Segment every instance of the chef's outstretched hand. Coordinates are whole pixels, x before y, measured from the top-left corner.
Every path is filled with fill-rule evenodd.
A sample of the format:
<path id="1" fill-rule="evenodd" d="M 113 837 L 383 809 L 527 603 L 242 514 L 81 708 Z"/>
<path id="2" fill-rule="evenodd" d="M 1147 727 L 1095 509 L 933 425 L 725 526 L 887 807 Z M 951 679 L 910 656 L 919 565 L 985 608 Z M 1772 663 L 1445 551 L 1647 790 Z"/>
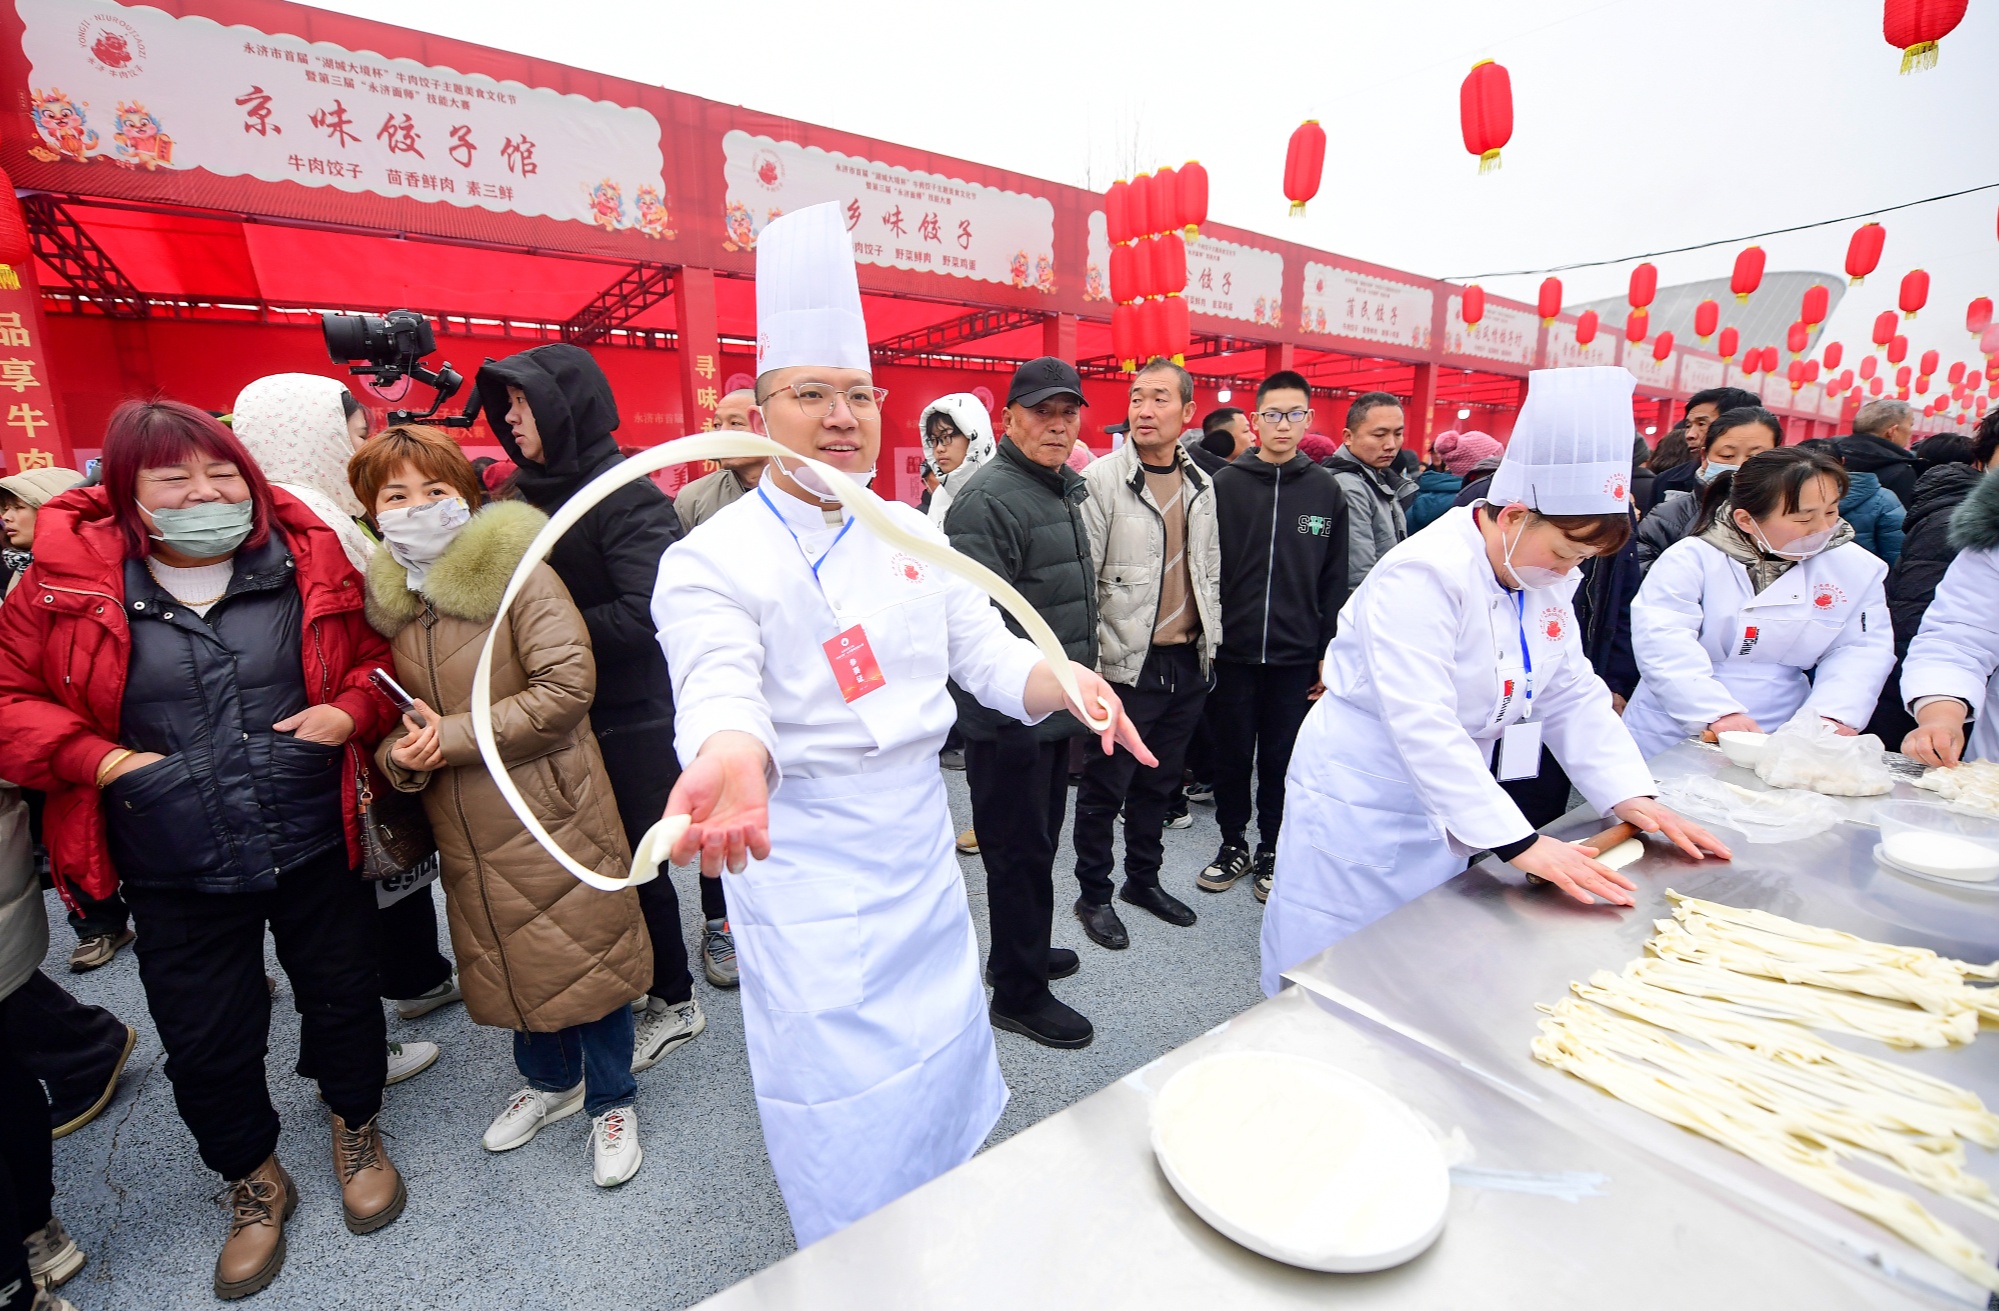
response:
<path id="1" fill-rule="evenodd" d="M 1615 905 L 1629 906 L 1634 904 L 1631 894 L 1636 885 L 1617 872 L 1593 859 L 1595 851 L 1541 835 L 1532 846 L 1508 862 L 1518 869 L 1555 885 L 1568 896 L 1586 905 L 1594 905 L 1598 896 Z"/>
<path id="2" fill-rule="evenodd" d="M 1697 861 L 1713 855 L 1723 859 L 1733 859 L 1729 848 L 1707 830 L 1682 817 L 1653 798 L 1635 797 L 1619 803 L 1613 807 L 1614 815 L 1646 833 L 1660 833 Z"/>
<path id="3" fill-rule="evenodd" d="M 1098 733 L 1104 755 L 1111 755 L 1117 745 L 1123 745 L 1141 764 L 1156 768 L 1157 761 L 1125 714 L 1115 689 L 1095 671 L 1079 663 L 1071 662 L 1070 667 L 1082 697 L 1081 708 L 1071 701 L 1057 679 L 1051 666 L 1045 661 L 1035 667 L 1028 680 L 1023 697 L 1024 706 L 1031 715 L 1041 716 L 1063 709 L 1082 710 L 1086 721 L 1108 718 L 1110 723 Z"/>
<path id="4" fill-rule="evenodd" d="M 1906 736 L 1901 748 L 1903 753 L 1931 767 L 1954 768 L 1959 764 L 1966 741 L 1963 726 L 1966 710 L 1965 704 L 1953 698 L 1939 698 L 1926 704 L 1916 712 L 1917 727 Z"/>
<path id="5" fill-rule="evenodd" d="M 710 737 L 676 783 L 666 804 L 666 815 L 688 815 L 691 824 L 671 848 L 671 861 L 680 865 L 699 855 L 702 875 L 716 876 L 726 867 L 729 872 L 742 873 L 750 856 L 760 860 L 769 856 L 767 752 L 761 741 L 746 733 L 725 730 Z"/>

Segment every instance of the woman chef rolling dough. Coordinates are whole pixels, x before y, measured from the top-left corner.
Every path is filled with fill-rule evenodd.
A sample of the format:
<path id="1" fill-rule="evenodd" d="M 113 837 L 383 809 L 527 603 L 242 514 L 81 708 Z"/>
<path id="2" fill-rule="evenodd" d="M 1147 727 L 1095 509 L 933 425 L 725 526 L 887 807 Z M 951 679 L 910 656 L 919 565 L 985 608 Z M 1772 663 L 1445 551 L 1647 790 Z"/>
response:
<path id="1" fill-rule="evenodd" d="M 1692 855 L 1729 853 L 1715 838 L 1652 800 L 1656 785 L 1581 648 L 1571 601 L 1582 558 L 1619 549 L 1628 537 L 1633 376 L 1619 367 L 1535 371 L 1507 451 L 1485 501 L 1453 512 L 1384 555 L 1345 606 L 1324 664 L 1325 691 L 1304 722 L 1286 775 L 1287 813 L 1262 932 L 1262 985 L 1274 995 L 1286 970 L 1450 878 L 1485 848 L 1579 900 L 1632 904 L 1632 883 L 1571 845 L 1537 834 L 1498 782 L 1536 772 L 1543 740 L 1598 812 L 1662 833 Z"/>
<path id="2" fill-rule="evenodd" d="M 1850 736 L 1867 723 L 1896 658 L 1883 586 L 1888 566 L 1854 541 L 1854 530 L 1838 516 L 1848 477 L 1837 461 L 1805 447 L 1788 447 L 1759 453 L 1709 485 L 1691 535 L 1666 549 L 1653 564 L 1631 607 L 1633 647 L 1642 678 L 1626 709 L 1624 723 L 1647 758 L 1701 730 L 1767 732 L 1780 727 L 1805 708 Z"/>

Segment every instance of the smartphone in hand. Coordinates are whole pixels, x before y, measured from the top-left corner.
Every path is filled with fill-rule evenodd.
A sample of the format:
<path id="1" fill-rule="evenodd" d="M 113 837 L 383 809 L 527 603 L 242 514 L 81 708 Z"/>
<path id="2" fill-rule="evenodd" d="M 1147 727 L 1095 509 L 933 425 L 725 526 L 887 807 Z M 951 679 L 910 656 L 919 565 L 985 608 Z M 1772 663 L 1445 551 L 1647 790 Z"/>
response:
<path id="1" fill-rule="evenodd" d="M 429 720 L 416 706 L 413 698 L 397 681 L 382 668 L 377 667 L 369 672 L 370 681 L 403 713 L 414 719 L 420 724 L 427 725 Z"/>

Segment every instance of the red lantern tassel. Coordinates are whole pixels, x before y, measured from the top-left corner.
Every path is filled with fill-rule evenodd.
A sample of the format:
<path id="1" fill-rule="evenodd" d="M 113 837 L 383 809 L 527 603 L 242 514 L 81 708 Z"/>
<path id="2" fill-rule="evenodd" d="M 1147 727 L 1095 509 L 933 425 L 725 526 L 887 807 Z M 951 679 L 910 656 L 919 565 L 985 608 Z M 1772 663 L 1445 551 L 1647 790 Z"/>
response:
<path id="1" fill-rule="evenodd" d="M 1925 41 L 1907 47 L 1903 50 L 1900 73 L 1905 75 L 1937 67 L 1939 47 L 1937 41 Z"/>
<path id="2" fill-rule="evenodd" d="M 1482 175 L 1501 168 L 1501 152 L 1498 148 L 1484 152 L 1480 157 L 1479 172 Z"/>

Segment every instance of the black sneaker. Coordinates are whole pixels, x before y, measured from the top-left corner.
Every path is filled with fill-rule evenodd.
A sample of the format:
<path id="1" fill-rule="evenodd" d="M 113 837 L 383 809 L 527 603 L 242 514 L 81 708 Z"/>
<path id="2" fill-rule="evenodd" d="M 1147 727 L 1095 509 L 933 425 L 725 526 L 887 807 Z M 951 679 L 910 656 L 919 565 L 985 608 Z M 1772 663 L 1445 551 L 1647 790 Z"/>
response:
<path id="1" fill-rule="evenodd" d="M 1208 804 L 1214 804 L 1214 790 L 1212 782 L 1195 781 L 1186 784 L 1183 790 L 1183 794 L 1187 801 Z"/>
<path id="2" fill-rule="evenodd" d="M 1169 809 L 1164 821 L 1164 828 L 1171 830 L 1184 830 L 1192 827 L 1193 821 L 1184 798 L 1180 798 L 1176 807 L 1169 803 Z"/>
<path id="3" fill-rule="evenodd" d="M 1259 902 L 1267 902 L 1274 880 L 1275 850 L 1259 846 L 1254 859 L 1253 893 Z"/>
<path id="4" fill-rule="evenodd" d="M 1062 1049 L 1079 1049 L 1090 1045 L 1094 1035 L 1093 1027 L 1088 1019 L 1050 995 L 1032 1012 L 1017 1015 L 1004 1013 L 996 1006 L 990 1011 L 990 1021 L 994 1027 L 1019 1034 L 1045 1046 Z"/>
<path id="5" fill-rule="evenodd" d="M 1213 861 L 1197 875 L 1197 886 L 1205 892 L 1223 892 L 1250 871 L 1250 854 L 1246 847 L 1224 841 Z"/>

